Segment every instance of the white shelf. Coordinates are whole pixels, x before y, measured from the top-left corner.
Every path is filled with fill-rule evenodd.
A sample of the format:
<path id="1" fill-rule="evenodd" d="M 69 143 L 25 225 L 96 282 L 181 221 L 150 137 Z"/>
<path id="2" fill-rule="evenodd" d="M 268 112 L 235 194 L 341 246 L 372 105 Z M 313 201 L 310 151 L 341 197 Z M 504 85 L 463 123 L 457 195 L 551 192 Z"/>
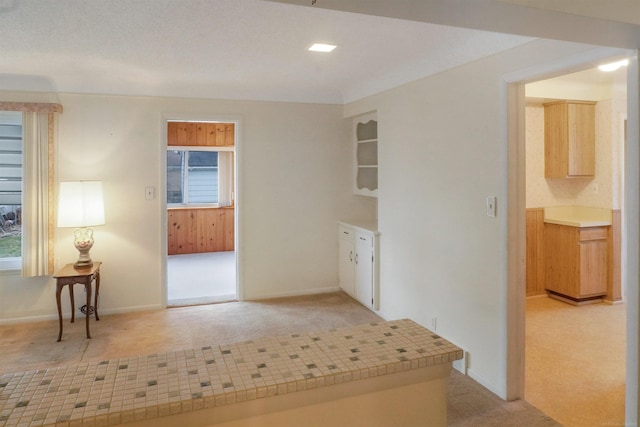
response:
<path id="1" fill-rule="evenodd" d="M 377 197 L 378 181 L 378 141 L 377 116 L 375 112 L 354 118 L 354 193 L 356 194 Z"/>

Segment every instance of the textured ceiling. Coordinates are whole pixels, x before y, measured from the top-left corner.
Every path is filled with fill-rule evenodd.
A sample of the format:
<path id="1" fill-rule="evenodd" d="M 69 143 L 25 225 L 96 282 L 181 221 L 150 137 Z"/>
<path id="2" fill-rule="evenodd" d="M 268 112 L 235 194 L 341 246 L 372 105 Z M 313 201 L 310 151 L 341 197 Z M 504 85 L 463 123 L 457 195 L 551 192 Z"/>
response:
<path id="1" fill-rule="evenodd" d="M 409 21 L 256 0 L 0 0 L 0 89 L 92 93 L 331 103 L 347 102 L 528 42 L 530 38 Z M 330 55 L 305 51 L 310 44 L 317 41 L 338 44 L 338 48 Z"/>

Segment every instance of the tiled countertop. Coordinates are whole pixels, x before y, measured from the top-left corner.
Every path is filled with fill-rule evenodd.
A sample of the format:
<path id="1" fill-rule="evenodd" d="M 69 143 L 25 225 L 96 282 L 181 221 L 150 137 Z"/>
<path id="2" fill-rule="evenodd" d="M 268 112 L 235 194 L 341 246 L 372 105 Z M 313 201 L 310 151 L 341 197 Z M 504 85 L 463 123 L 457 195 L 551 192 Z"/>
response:
<path id="1" fill-rule="evenodd" d="M 42 370 L 0 375 L 0 426 L 105 426 L 143 420 L 322 387 L 449 362 L 463 358 L 462 350 L 411 320 L 404 319 L 333 330 L 268 338 L 225 345 L 212 345 L 188 350 L 103 361 Z"/>

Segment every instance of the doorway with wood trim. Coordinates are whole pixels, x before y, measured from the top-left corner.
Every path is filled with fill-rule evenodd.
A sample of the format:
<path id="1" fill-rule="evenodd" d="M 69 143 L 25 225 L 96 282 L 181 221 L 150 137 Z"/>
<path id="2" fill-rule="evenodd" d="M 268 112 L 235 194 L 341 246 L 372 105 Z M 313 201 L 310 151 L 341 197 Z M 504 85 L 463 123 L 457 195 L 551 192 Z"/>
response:
<path id="1" fill-rule="evenodd" d="M 167 305 L 171 307 L 232 301 L 237 299 L 235 228 L 235 174 L 236 169 L 235 154 L 236 124 L 228 122 L 215 122 L 167 121 L 166 173 L 167 247 Z"/>
<path id="2" fill-rule="evenodd" d="M 628 392 L 637 382 L 633 375 L 625 374 L 625 352 L 627 361 L 626 369 L 637 362 L 637 325 L 627 332 L 624 344 L 625 317 L 627 326 L 634 324 L 629 319 L 637 318 L 637 306 L 633 303 L 637 290 L 637 278 L 632 273 L 636 264 L 631 253 L 637 253 L 637 238 L 631 231 L 638 205 L 632 191 L 623 191 L 623 187 L 637 172 L 637 159 L 625 152 L 625 145 L 635 151 L 636 144 L 628 145 L 625 116 L 637 118 L 637 104 L 627 95 L 635 93 L 637 86 L 630 90 L 629 81 L 615 89 L 609 98 L 596 99 L 596 121 L 600 134 L 595 138 L 601 142 L 600 147 L 611 151 L 595 155 L 607 164 L 599 166 L 595 178 L 574 182 L 563 180 L 546 183 L 543 187 L 548 192 L 561 185 L 564 192 L 556 191 L 549 196 L 539 197 L 540 188 L 534 188 L 537 181 L 545 182 L 531 174 L 538 165 L 542 171 L 545 164 L 529 157 L 535 135 L 531 131 L 531 124 L 544 122 L 544 105 L 550 96 L 534 95 L 529 86 L 543 73 L 538 68 L 529 74 L 520 73 L 517 78 L 508 77 L 509 140 L 510 160 L 509 172 L 510 190 L 510 244 L 508 314 L 510 319 L 507 391 L 509 398 L 523 397 L 541 410 L 564 424 L 580 424 L 580 418 L 596 412 L 606 419 L 600 423 L 624 423 L 625 406 L 635 399 Z M 602 261 L 606 268 L 606 285 L 598 294 L 606 304 L 591 304 L 580 308 L 548 298 L 545 293 L 548 287 L 545 263 L 547 256 L 537 256 L 537 266 L 533 254 L 540 253 L 540 227 L 544 227 L 544 211 L 533 209 L 532 196 L 536 196 L 547 206 L 551 196 L 563 195 L 565 204 L 569 190 L 579 193 L 579 204 L 597 204 L 599 196 L 607 190 L 611 211 L 609 235 L 602 235 L 602 246 L 607 255 Z M 592 352 L 574 350 L 571 356 L 590 355 L 579 362 L 587 364 L 594 362 L 606 381 L 618 381 L 615 402 L 592 397 L 599 392 L 608 399 L 613 395 L 590 376 L 588 381 L 594 391 L 588 395 L 581 385 L 571 384 L 559 374 L 572 373 L 558 362 L 570 365 L 572 359 L 551 354 L 550 350 L 561 352 L 571 347 L 567 339 L 556 345 L 535 331 L 542 331 L 561 339 L 561 333 L 570 333 L 576 345 L 586 346 L 595 341 L 593 348 L 601 348 L 608 353 L 604 359 Z M 604 337 L 617 335 L 616 347 L 595 338 L 595 328 L 584 327 L 580 317 L 572 323 L 565 319 L 553 325 L 546 304 L 542 308 L 547 311 L 533 311 L 546 301 L 554 304 L 552 308 L 561 314 L 568 308 L 572 315 L 597 308 L 598 322 L 623 308 L 622 316 L 611 317 L 616 325 L 602 328 Z M 570 393 L 552 395 L 548 390 L 561 388 L 552 386 L 552 381 L 560 381 L 562 385 L 581 388 L 580 402 L 566 398 Z M 604 56 L 594 54 L 592 62 L 570 66 L 572 74 L 578 67 L 585 70 L 605 60 Z M 534 396 L 532 378 L 544 381 L 544 392 Z M 553 366 L 552 378 L 543 377 L 551 371 L 538 365 L 546 360 Z M 556 70 L 547 70 L 545 77 L 561 74 L 562 65 Z M 636 66 L 624 76 L 638 77 Z M 603 174 L 618 177 L 598 183 Z M 615 370 L 600 364 L 601 360 L 611 363 Z M 637 142 L 637 120 L 632 126 Z M 540 396 L 552 402 L 532 401 Z M 538 157 L 544 160 L 544 152 L 538 149 Z M 582 339 L 577 331 L 582 329 L 586 331 Z M 585 74 L 580 74 L 581 82 L 585 85 Z M 574 99 L 576 94 L 558 97 Z M 627 398 L 623 395 L 627 381 Z M 544 98 L 542 104 L 533 98 Z M 598 401 L 601 407 L 589 404 Z M 572 85 L 554 85 L 565 88 Z M 568 407 L 560 409 L 558 403 Z M 616 101 L 619 94 L 622 101 Z"/>

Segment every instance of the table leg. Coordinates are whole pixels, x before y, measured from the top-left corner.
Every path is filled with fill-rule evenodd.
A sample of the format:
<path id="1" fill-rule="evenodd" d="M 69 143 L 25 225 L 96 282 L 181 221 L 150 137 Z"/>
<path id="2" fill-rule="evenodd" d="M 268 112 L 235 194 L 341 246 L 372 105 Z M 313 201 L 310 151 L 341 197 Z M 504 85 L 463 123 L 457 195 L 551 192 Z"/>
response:
<path id="1" fill-rule="evenodd" d="M 95 281 L 96 285 L 94 301 L 94 309 L 96 321 L 99 321 L 98 308 L 99 286 L 100 288 L 100 273 L 98 270 L 95 275 Z"/>
<path id="2" fill-rule="evenodd" d="M 86 335 L 87 339 L 91 339 L 89 327 L 90 319 L 90 318 L 91 291 L 92 286 L 91 283 L 91 277 L 86 277 L 85 280 L 85 285 L 87 297 L 86 304 L 86 314 L 85 318 L 86 322 Z"/>
<path id="3" fill-rule="evenodd" d="M 67 286 L 69 286 L 69 290 L 71 306 L 71 314 L 72 312 L 71 319 L 71 323 L 74 323 L 75 317 L 75 306 L 74 287 L 74 283 L 71 283 Z"/>
<path id="4" fill-rule="evenodd" d="M 57 281 L 56 288 L 56 298 L 57 306 L 59 321 L 59 333 L 58 337 L 57 342 L 60 342 L 61 340 L 62 333 L 63 329 L 63 325 L 61 307 L 61 292 L 63 285 L 60 285 Z"/>

